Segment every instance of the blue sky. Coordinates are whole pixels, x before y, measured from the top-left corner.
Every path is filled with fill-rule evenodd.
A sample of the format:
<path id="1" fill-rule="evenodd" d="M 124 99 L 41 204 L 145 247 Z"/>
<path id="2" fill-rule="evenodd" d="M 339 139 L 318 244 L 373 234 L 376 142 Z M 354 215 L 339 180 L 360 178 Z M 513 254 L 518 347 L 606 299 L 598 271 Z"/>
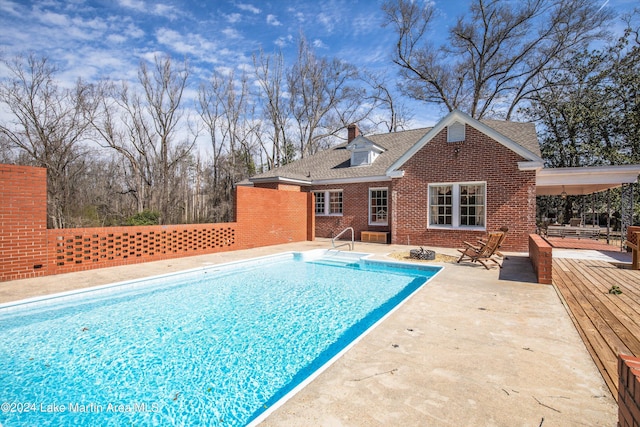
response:
<path id="1" fill-rule="evenodd" d="M 251 55 L 261 48 L 268 53 L 281 48 L 286 56 L 295 54 L 297 38 L 302 31 L 320 55 L 342 58 L 355 65 L 372 69 L 393 68 L 390 59 L 394 43 L 392 28 L 382 28 L 381 0 L 303 0 L 299 1 L 217 0 L 38 0 L 32 1 L 0 0 L 0 55 L 10 58 L 18 54 L 34 53 L 46 56 L 57 64 L 61 81 L 72 82 L 80 77 L 89 81 L 105 77 L 117 80 L 135 80 L 140 59 L 152 59 L 157 53 L 167 53 L 176 59 L 188 58 L 195 78 L 208 75 L 212 69 L 240 69 L 251 66 Z M 434 0 L 441 25 L 434 37 L 445 33 L 448 26 L 454 23 L 456 17 L 467 9 L 468 0 Z M 637 4 L 637 0 L 602 0 L 603 6 L 618 11 L 628 10 Z M 416 112 L 418 124 L 432 124 L 443 115 L 430 109 Z"/>

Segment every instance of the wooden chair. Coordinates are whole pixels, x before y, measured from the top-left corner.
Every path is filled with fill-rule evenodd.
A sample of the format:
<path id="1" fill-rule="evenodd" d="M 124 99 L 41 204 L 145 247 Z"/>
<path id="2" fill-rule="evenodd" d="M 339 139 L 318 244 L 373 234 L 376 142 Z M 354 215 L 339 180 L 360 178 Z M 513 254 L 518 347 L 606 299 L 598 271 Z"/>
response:
<path id="1" fill-rule="evenodd" d="M 500 247 L 501 247 L 504 240 L 509 229 L 508 227 L 504 226 L 500 227 L 499 231 L 501 231 L 504 233 L 499 243 L 497 249 L 494 254 L 501 258 L 506 259 L 507 257 L 499 251 Z M 482 246 L 487 244 L 484 240 L 478 240 L 478 243 Z"/>
<path id="2" fill-rule="evenodd" d="M 479 241 L 479 245 L 477 246 L 467 242 L 462 243 L 467 247 L 464 249 L 458 249 L 461 255 L 457 262 L 459 263 L 468 257 L 470 262 L 478 262 L 483 265 L 486 269 L 491 269 L 486 263 L 492 262 L 502 269 L 502 265 L 496 259 L 499 255 L 498 249 L 506 236 L 506 231 L 498 231 L 496 232 L 490 232 L 486 241 Z"/>

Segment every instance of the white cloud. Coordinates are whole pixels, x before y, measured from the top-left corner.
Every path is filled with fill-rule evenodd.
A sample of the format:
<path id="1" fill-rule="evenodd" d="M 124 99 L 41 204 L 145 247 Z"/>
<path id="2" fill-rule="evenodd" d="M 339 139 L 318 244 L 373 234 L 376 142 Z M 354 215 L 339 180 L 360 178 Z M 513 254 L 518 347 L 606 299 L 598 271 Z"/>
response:
<path id="1" fill-rule="evenodd" d="M 283 25 L 282 24 L 277 18 L 276 16 L 272 14 L 268 14 L 266 18 L 266 21 L 268 25 L 279 26 Z"/>
<path id="2" fill-rule="evenodd" d="M 224 76 L 230 76 L 233 72 L 234 71 L 232 67 L 224 66 L 220 66 L 215 68 L 215 71 L 219 73 Z"/>
<path id="3" fill-rule="evenodd" d="M 236 39 L 241 38 L 241 36 L 239 32 L 235 29 L 229 27 L 227 28 L 226 28 L 221 31 L 226 37 L 230 38 L 234 38 Z"/>
<path id="4" fill-rule="evenodd" d="M 70 26 L 69 18 L 65 15 L 60 14 L 46 11 L 39 14 L 39 20 L 46 24 L 60 26 Z"/>
<path id="5" fill-rule="evenodd" d="M 145 32 L 134 24 L 133 23 L 129 23 L 125 29 L 123 31 L 128 37 L 136 39 L 136 38 L 140 38 L 144 37 L 145 33 Z"/>
<path id="6" fill-rule="evenodd" d="M 110 43 L 119 44 L 125 43 L 128 39 L 124 35 L 118 34 L 109 34 L 106 39 L 106 40 L 110 42 Z"/>
<path id="7" fill-rule="evenodd" d="M 317 21 L 325 27 L 329 32 L 333 32 L 335 21 L 333 17 L 326 14 L 326 13 L 323 12 L 317 15 Z"/>
<path id="8" fill-rule="evenodd" d="M 312 43 L 313 47 L 318 48 L 324 49 L 328 49 L 328 47 L 323 41 L 319 39 L 315 39 Z"/>
<path id="9" fill-rule="evenodd" d="M 261 13 L 261 9 L 258 8 L 250 4 L 244 3 L 238 3 L 237 6 L 239 9 L 250 12 L 254 14 L 258 14 Z"/>
<path id="10" fill-rule="evenodd" d="M 208 52 L 213 52 L 217 50 L 217 45 L 198 34 L 188 33 L 184 34 L 168 28 L 161 28 L 156 31 L 156 38 L 160 44 L 167 46 L 171 51 L 182 54 L 188 54 L 200 59 L 204 59 Z"/>
<path id="11" fill-rule="evenodd" d="M 237 69 L 239 70 L 247 73 L 251 73 L 254 69 L 253 65 L 248 63 L 243 63 L 245 62 L 237 64 Z"/>
<path id="12" fill-rule="evenodd" d="M 118 4 L 123 7 L 131 9 L 142 12 L 146 10 L 145 2 L 142 0 L 118 0 Z"/>
<path id="13" fill-rule="evenodd" d="M 307 21 L 306 17 L 304 13 L 299 11 L 296 12 L 294 9 L 290 8 L 289 11 L 290 12 L 292 13 L 294 18 L 296 19 L 298 23 L 304 23 Z"/>
<path id="14" fill-rule="evenodd" d="M 231 13 L 233 14 L 225 15 L 224 16 L 227 21 L 228 22 L 232 24 L 235 23 L 240 22 L 241 20 L 242 15 L 238 13 Z"/>
<path id="15" fill-rule="evenodd" d="M 9 1 L 0 1 L 0 11 L 3 14 L 15 16 L 17 17 L 22 16 L 22 12 L 19 9 L 23 6 Z"/>
<path id="16" fill-rule="evenodd" d="M 153 9 L 153 13 L 158 16 L 162 16 L 170 20 L 176 19 L 179 13 L 177 9 L 173 6 L 164 4 L 156 4 Z"/>
<path id="17" fill-rule="evenodd" d="M 166 19 L 173 20 L 182 14 L 179 9 L 175 8 L 174 6 L 163 3 L 149 2 L 147 3 L 143 0 L 118 0 L 118 4 L 123 7 L 139 12 L 159 16 L 165 17 Z"/>
<path id="18" fill-rule="evenodd" d="M 292 43 L 293 39 L 293 35 L 288 35 L 286 36 L 282 36 L 275 40 L 274 44 L 281 48 L 286 46 Z"/>

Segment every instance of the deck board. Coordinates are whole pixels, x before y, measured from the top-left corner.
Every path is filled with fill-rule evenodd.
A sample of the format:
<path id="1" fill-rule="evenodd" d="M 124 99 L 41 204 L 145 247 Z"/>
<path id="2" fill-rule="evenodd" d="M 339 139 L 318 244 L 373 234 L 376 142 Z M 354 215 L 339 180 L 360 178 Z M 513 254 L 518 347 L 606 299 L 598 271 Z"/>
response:
<path id="1" fill-rule="evenodd" d="M 572 319 L 588 350 L 615 398 L 618 398 L 618 384 L 617 361 L 619 353 L 640 357 L 640 271 L 620 269 L 605 261 L 581 259 L 568 259 L 558 258 L 553 260 L 553 283 L 567 306 Z M 623 294 L 610 294 L 609 290 L 616 284 Z"/>

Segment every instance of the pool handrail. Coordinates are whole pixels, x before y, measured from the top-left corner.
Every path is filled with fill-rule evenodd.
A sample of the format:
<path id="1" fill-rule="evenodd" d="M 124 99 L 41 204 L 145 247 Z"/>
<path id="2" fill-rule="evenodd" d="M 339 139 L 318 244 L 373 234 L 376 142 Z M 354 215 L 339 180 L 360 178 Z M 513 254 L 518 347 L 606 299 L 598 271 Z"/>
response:
<path id="1" fill-rule="evenodd" d="M 353 227 L 347 227 L 335 236 L 332 239 L 332 244 L 333 248 L 337 248 L 341 246 L 345 246 L 345 245 L 350 247 L 350 250 L 354 250 L 355 245 L 354 243 L 354 239 L 355 233 Z M 338 238 L 347 231 L 351 231 L 351 243 L 347 242 L 336 246 L 335 241 Z"/>

